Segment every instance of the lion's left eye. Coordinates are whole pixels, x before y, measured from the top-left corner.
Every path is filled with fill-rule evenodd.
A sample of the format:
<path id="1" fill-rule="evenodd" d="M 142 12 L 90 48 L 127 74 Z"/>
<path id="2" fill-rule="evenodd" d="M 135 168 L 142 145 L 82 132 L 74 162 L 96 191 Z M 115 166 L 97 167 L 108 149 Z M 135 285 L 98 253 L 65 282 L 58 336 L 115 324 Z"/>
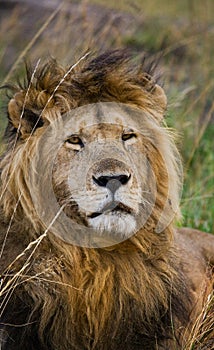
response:
<path id="1" fill-rule="evenodd" d="M 74 150 L 79 150 L 84 147 L 84 145 L 81 139 L 78 135 L 73 135 L 71 136 L 65 141 L 66 147 Z"/>

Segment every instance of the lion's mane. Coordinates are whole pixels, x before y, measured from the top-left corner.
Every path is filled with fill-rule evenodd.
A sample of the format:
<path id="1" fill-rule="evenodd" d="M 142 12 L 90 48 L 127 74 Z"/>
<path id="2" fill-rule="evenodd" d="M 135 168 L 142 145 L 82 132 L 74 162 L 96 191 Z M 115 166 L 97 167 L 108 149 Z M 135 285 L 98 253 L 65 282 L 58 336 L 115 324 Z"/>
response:
<path id="1" fill-rule="evenodd" d="M 134 236 L 119 245 L 100 249 L 84 248 L 67 244 L 49 233 L 43 237 L 44 231 L 33 205 L 28 186 L 28 172 L 33 153 L 35 155 L 37 141 L 46 126 L 59 115 L 79 106 L 102 101 L 120 102 L 135 106 L 148 112 L 161 130 L 163 116 L 166 106 L 166 100 L 162 90 L 151 77 L 153 66 L 131 66 L 129 55 L 121 50 L 106 53 L 93 60 L 85 59 L 73 69 L 65 69 L 52 60 L 42 67 L 35 70 L 28 68 L 26 82 L 20 87 L 12 86 L 13 98 L 9 101 L 8 114 L 9 121 L 5 136 L 7 147 L 0 162 L 1 176 L 1 231 L 7 232 L 2 239 L 4 250 L 2 258 L 3 286 L 1 300 L 1 325 L 4 325 L 2 336 L 3 349 L 41 350 L 126 349 L 172 349 L 181 346 L 184 336 L 183 331 L 190 321 L 191 299 L 190 287 L 172 242 L 173 232 L 173 223 L 169 224 L 165 230 L 157 234 L 154 229 L 156 220 L 166 200 L 168 193 L 167 176 L 160 170 L 161 162 L 154 150 L 150 150 L 157 177 L 161 179 L 153 219 Z M 172 162 L 172 170 L 177 177 L 176 164 Z"/>

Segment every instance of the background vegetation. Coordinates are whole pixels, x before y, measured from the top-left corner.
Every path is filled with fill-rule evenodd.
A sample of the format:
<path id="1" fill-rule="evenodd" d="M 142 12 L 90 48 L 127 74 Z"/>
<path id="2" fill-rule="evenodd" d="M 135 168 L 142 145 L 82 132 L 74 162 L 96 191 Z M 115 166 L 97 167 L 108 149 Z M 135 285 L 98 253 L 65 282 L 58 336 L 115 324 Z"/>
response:
<path id="1" fill-rule="evenodd" d="M 161 56 L 160 67 L 162 74 L 162 81 L 168 97 L 169 105 L 167 113 L 167 123 L 179 132 L 178 145 L 183 158 L 184 166 L 184 188 L 181 204 L 183 216 L 183 225 L 191 226 L 207 231 L 214 231 L 213 219 L 214 215 L 214 112 L 213 94 L 214 90 L 214 67 L 213 63 L 214 51 L 214 0 L 197 1 L 193 0 L 129 0 L 107 1 L 101 0 L 79 1 L 68 0 L 60 5 L 60 1 L 55 0 L 51 1 L 42 0 L 37 4 L 30 0 L 13 2 L 9 1 L 0 1 L 0 30 L 1 34 L 0 51 L 0 79 L 2 84 L 8 81 L 13 81 L 23 74 L 23 60 L 25 56 L 30 57 L 34 63 L 39 59 L 52 55 L 64 63 L 72 64 L 86 49 L 100 50 L 119 47 L 129 47 L 141 55 L 143 51 L 152 56 Z M 5 115 L 5 99 L 2 93 L 1 102 L 0 129 L 2 134 L 6 122 Z"/>

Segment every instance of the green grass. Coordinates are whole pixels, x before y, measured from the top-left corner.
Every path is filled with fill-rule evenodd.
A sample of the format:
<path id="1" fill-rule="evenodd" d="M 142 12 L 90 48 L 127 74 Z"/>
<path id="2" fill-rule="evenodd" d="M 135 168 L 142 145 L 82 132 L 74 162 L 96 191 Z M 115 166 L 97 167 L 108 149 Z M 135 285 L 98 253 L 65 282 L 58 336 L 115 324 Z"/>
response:
<path id="1" fill-rule="evenodd" d="M 202 230 L 210 232 L 214 232 L 214 222 L 213 224 L 214 212 L 213 198 L 214 192 L 214 159 L 213 146 L 214 124 L 211 124 L 205 131 L 200 143 L 197 148 L 187 169 L 184 183 L 183 196 L 181 205 L 183 216 L 183 224 L 192 227 L 196 227 Z"/>

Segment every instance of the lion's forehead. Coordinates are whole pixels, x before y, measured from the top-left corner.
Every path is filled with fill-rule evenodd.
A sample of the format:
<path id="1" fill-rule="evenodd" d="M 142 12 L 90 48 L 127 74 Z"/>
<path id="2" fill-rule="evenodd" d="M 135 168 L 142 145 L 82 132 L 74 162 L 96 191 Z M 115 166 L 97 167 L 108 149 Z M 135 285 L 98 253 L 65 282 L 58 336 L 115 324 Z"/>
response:
<path id="1" fill-rule="evenodd" d="M 131 128 L 135 130 L 141 130 L 145 129 L 145 124 L 152 123 L 151 117 L 143 111 L 134 109 L 130 106 L 114 103 L 95 103 L 97 104 L 88 105 L 80 107 L 67 113 L 63 116 L 64 130 L 69 132 L 78 133 L 83 130 L 90 129 L 91 131 L 95 130 L 97 132 L 103 132 L 106 134 L 113 131 L 110 126 L 114 126 L 114 132 L 120 131 L 127 128 Z"/>
<path id="2" fill-rule="evenodd" d="M 125 125 L 121 123 L 122 124 L 100 122 L 99 124 L 92 125 L 88 126 L 86 125 L 79 128 L 78 133 L 79 134 L 84 137 L 88 139 L 96 139 L 96 141 L 100 141 L 103 139 L 116 139 L 120 137 L 125 128 Z"/>
<path id="3" fill-rule="evenodd" d="M 110 126 L 113 125 L 115 130 L 120 130 L 125 127 L 130 126 L 138 126 L 133 121 L 133 120 L 126 115 L 121 111 L 108 110 L 108 114 L 106 111 L 100 112 L 99 113 L 95 110 L 96 111 L 89 111 L 88 113 L 84 113 L 78 116 L 78 118 L 73 117 L 73 126 L 75 126 L 77 130 L 83 130 L 89 128 L 92 130 L 94 127 L 94 129 L 103 131 L 104 129 L 107 133 L 109 129 L 110 131 Z"/>

